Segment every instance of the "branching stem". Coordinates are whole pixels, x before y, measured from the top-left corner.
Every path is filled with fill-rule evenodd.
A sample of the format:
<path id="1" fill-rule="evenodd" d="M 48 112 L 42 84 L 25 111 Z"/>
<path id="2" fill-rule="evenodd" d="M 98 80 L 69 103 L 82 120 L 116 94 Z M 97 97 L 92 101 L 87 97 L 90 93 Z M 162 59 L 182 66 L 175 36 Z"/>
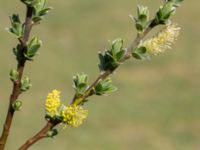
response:
<path id="1" fill-rule="evenodd" d="M 72 100 L 71 104 L 79 104 L 88 97 L 92 95 L 93 89 L 99 82 L 100 81 L 105 79 L 110 75 L 112 74 L 115 69 L 117 69 L 117 67 L 111 70 L 108 70 L 100 74 L 96 79 L 89 87 L 83 95 L 79 97 L 76 97 L 76 94 Z M 51 123 L 53 122 L 48 122 L 38 133 L 28 140 L 27 141 L 27 142 L 20 147 L 19 150 L 25 150 L 32 145 L 41 139 L 45 137 L 46 137 L 47 132 L 61 122 Z M 150 21 L 149 25 L 146 29 L 142 34 L 137 34 L 137 35 L 134 41 L 132 42 L 130 46 L 127 50 L 127 52 L 123 59 L 120 61 L 123 62 L 127 60 L 127 59 L 131 58 L 132 50 L 137 47 L 141 40 L 148 34 L 151 29 L 158 25 L 158 23 L 157 25 L 153 19 L 152 21 Z"/>
<path id="2" fill-rule="evenodd" d="M 31 138 L 26 141 L 18 150 L 24 150 L 28 149 L 28 148 L 39 140 L 44 138 L 47 137 L 47 132 L 55 126 L 56 125 L 50 122 L 46 122 L 48 123 L 35 135 Z"/>
<path id="3" fill-rule="evenodd" d="M 148 26 L 144 32 L 140 33 L 138 33 L 136 37 L 127 49 L 127 51 L 123 58 L 122 57 L 121 62 L 123 62 L 132 57 L 132 53 L 133 49 L 134 49 L 138 46 L 140 42 L 154 27 L 158 25 L 155 20 L 156 19 L 154 19 L 150 21 Z M 112 74 L 115 69 L 117 69 L 117 67 L 111 70 L 108 70 L 99 75 L 97 78 L 90 86 L 82 96 L 78 97 L 74 96 L 74 98 L 72 100 L 71 104 L 77 104 L 77 105 L 79 104 L 88 97 L 92 94 L 93 89 L 99 82 L 100 81 L 105 79 L 110 75 Z"/>
<path id="4" fill-rule="evenodd" d="M 20 53 L 20 59 L 18 60 L 17 69 L 19 75 L 18 76 L 18 80 L 15 82 L 13 82 L 13 87 L 12 92 L 10 96 L 10 100 L 9 104 L 6 118 L 3 129 L 2 134 L 0 138 L 0 150 L 3 150 L 7 141 L 7 137 L 8 139 L 9 132 L 12 122 L 15 111 L 12 106 L 12 105 L 18 98 L 21 93 L 21 81 L 23 74 L 24 69 L 26 60 L 23 55 L 24 51 L 26 51 L 26 44 L 29 39 L 30 31 L 31 33 L 32 24 L 32 20 L 33 8 L 27 6 L 27 9 L 25 23 L 24 22 L 25 29 L 23 37 L 19 40 L 20 44 L 20 50 L 19 55 Z"/>

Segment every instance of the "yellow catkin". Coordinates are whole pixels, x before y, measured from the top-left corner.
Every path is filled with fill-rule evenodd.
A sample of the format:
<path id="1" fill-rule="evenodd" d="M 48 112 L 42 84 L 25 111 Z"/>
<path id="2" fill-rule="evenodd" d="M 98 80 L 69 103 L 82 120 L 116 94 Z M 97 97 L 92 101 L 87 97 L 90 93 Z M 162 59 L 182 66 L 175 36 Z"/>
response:
<path id="1" fill-rule="evenodd" d="M 171 49 L 171 45 L 174 44 L 177 39 L 178 35 L 179 35 L 180 27 L 177 27 L 177 24 L 173 23 L 169 23 L 166 27 L 159 32 L 152 38 L 143 42 L 140 46 L 144 46 L 149 54 L 157 55 L 164 52 L 166 51 L 164 50 Z"/>
<path id="2" fill-rule="evenodd" d="M 58 109 L 60 105 L 60 91 L 56 90 L 54 90 L 48 94 L 45 102 L 45 109 L 46 113 L 52 117 L 56 115 L 58 111 Z"/>
<path id="3" fill-rule="evenodd" d="M 88 111 L 83 108 L 83 107 L 75 105 L 71 105 L 67 107 L 62 111 L 63 122 L 66 123 L 72 127 L 79 127 L 87 117 L 88 113 Z"/>

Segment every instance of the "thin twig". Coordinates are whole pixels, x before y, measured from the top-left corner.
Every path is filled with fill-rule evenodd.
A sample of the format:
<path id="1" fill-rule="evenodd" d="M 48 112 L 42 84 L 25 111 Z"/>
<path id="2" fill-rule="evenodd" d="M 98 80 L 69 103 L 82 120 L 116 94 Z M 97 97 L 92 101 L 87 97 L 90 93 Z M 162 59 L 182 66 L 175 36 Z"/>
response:
<path id="1" fill-rule="evenodd" d="M 13 83 L 13 87 L 12 92 L 10 96 L 10 102 L 8 107 L 7 116 L 5 121 L 4 126 L 0 140 L 0 150 L 3 150 L 5 146 L 9 133 L 10 128 L 12 123 L 12 121 L 15 111 L 12 106 L 12 105 L 18 98 L 21 93 L 20 86 L 21 88 L 21 81 L 23 74 L 24 69 L 26 60 L 23 55 L 24 51 L 26 51 L 26 44 L 29 38 L 30 33 L 32 25 L 32 18 L 33 8 L 27 6 L 27 10 L 26 17 L 24 25 L 25 25 L 25 31 L 23 37 L 19 40 L 20 44 L 20 56 L 21 56 L 19 60 L 18 59 L 17 70 L 19 75 L 17 81 Z"/>
<path id="2" fill-rule="evenodd" d="M 18 150 L 24 150 L 28 149 L 28 148 L 39 140 L 43 139 L 43 138 L 47 137 L 47 132 L 55 126 L 56 125 L 50 122 L 46 122 L 48 123 L 35 135 L 31 138 L 26 141 Z"/>
<path id="3" fill-rule="evenodd" d="M 121 58 L 121 62 L 123 62 L 130 58 L 131 58 L 132 54 L 132 50 L 136 48 L 139 44 L 140 42 L 151 30 L 152 29 L 156 26 L 158 25 L 155 20 L 156 19 L 154 19 L 150 21 L 148 26 L 143 33 L 138 33 L 136 37 L 127 49 L 126 53 L 122 59 Z M 111 70 L 108 70 L 98 76 L 96 80 L 92 83 L 82 96 L 78 97 L 76 97 L 76 94 L 72 100 L 71 104 L 79 104 L 84 100 L 91 95 L 92 92 L 94 87 L 99 83 L 99 81 L 106 79 L 108 76 L 112 74 L 115 69 L 117 69 L 117 67 Z"/>
<path id="4" fill-rule="evenodd" d="M 91 96 L 93 89 L 99 82 L 100 81 L 105 79 L 111 74 L 112 74 L 115 69 L 118 69 L 116 68 L 115 68 L 111 70 L 108 70 L 99 75 L 96 79 L 89 87 L 84 94 L 80 97 L 78 97 L 74 96 L 71 103 L 72 104 L 74 103 L 79 104 L 88 97 Z M 48 122 L 46 126 L 43 128 L 35 135 L 33 137 L 26 141 L 26 143 L 22 145 L 19 149 L 20 150 L 25 150 L 29 147 L 31 146 L 38 141 L 43 138 L 46 137 L 47 132 L 61 122 Z M 129 48 L 127 50 L 127 54 L 124 56 L 123 61 L 124 61 L 130 58 L 131 57 L 126 57 L 128 56 L 132 53 L 132 49 L 136 48 L 141 40 L 147 35 L 149 31 L 157 25 L 154 20 L 152 20 L 149 25 L 143 33 L 144 34 L 138 34 L 136 38 L 131 44 Z"/>

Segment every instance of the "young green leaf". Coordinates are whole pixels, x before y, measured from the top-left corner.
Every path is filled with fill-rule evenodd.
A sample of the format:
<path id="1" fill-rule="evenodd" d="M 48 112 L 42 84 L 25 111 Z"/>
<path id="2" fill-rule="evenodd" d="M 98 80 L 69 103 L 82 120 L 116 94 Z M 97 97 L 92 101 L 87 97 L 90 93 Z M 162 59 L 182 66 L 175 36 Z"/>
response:
<path id="1" fill-rule="evenodd" d="M 46 2 L 46 0 L 39 0 L 41 1 L 37 2 L 33 5 L 34 11 L 33 16 L 33 20 L 35 23 L 39 23 L 43 18 L 46 14 L 47 15 L 52 8 L 53 7 L 49 7 L 45 8 Z"/>
<path id="2" fill-rule="evenodd" d="M 9 76 L 11 81 L 16 82 L 18 79 L 19 73 L 16 71 L 18 70 L 12 69 L 10 72 Z"/>
<path id="3" fill-rule="evenodd" d="M 94 89 L 94 93 L 97 95 L 106 95 L 110 93 L 114 92 L 118 89 L 112 84 L 112 81 L 110 77 L 106 78 L 105 80 L 101 80 L 95 87 Z"/>
<path id="4" fill-rule="evenodd" d="M 149 12 L 148 7 L 142 6 L 143 5 L 138 5 L 137 10 L 138 15 L 137 18 L 133 19 L 135 20 L 135 24 L 136 28 L 138 31 L 139 32 L 143 32 L 147 25 L 148 25 L 149 17 Z"/>
<path id="5" fill-rule="evenodd" d="M 184 0 L 165 0 L 165 1 L 164 5 L 161 6 L 158 11 L 157 10 L 156 16 L 155 18 L 157 23 L 160 24 L 166 24 L 171 16 L 175 13 L 177 7 L 179 7 L 179 3 L 183 1 Z"/>
<path id="6" fill-rule="evenodd" d="M 18 100 L 17 100 L 12 104 L 12 108 L 16 111 L 20 111 L 22 108 L 22 101 Z"/>
<path id="7" fill-rule="evenodd" d="M 21 80 L 21 88 L 20 88 L 22 92 L 25 92 L 26 91 L 32 86 L 30 82 L 30 78 L 29 77 L 25 77 L 25 78 Z"/>
<path id="8" fill-rule="evenodd" d="M 134 50 L 132 53 L 133 58 L 142 60 L 150 58 L 149 57 L 147 53 L 146 54 L 147 51 L 145 47 L 141 46 L 142 47 L 138 47 L 135 49 Z"/>
<path id="9" fill-rule="evenodd" d="M 51 129 L 48 131 L 46 136 L 52 138 L 53 138 L 58 134 L 58 130 L 56 129 Z"/>
<path id="10" fill-rule="evenodd" d="M 88 75 L 87 75 L 83 73 L 81 74 L 77 74 L 77 75 L 73 77 L 73 88 L 74 88 L 76 92 L 76 96 L 78 97 L 84 94 L 84 93 L 88 87 L 89 86 L 88 83 Z"/>
<path id="11" fill-rule="evenodd" d="M 37 54 L 39 54 L 37 52 L 38 50 L 41 46 L 42 45 L 42 41 L 35 37 L 33 37 L 29 43 L 28 41 L 27 47 L 27 51 L 24 52 L 24 56 L 28 59 L 26 60 L 32 60 L 33 57 Z"/>
<path id="12" fill-rule="evenodd" d="M 113 70 L 121 64 L 121 60 L 123 57 L 125 53 L 125 50 L 123 48 L 123 40 L 119 38 L 115 40 L 111 43 L 111 48 L 107 50 L 103 53 L 99 53 L 100 64 L 99 65 L 100 71 Z"/>
<path id="13" fill-rule="evenodd" d="M 22 37 L 23 36 L 24 28 L 22 25 L 18 14 L 14 14 L 10 17 L 11 27 L 7 29 L 8 32 L 14 35 L 18 38 Z"/>

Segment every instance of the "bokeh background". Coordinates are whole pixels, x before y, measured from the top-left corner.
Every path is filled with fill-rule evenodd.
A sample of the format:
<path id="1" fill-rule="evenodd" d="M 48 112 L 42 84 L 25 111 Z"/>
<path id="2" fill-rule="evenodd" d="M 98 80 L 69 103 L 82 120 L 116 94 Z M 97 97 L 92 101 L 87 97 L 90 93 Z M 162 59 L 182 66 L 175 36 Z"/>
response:
<path id="1" fill-rule="evenodd" d="M 196 150 L 200 149 L 200 55 L 200 37 L 199 2 L 195 0 L 190 0 L 183 3 L 173 18 L 182 28 L 179 39 L 173 47 L 173 49 L 158 57 L 153 57 L 151 61 L 138 61 L 130 60 L 124 64 L 112 75 L 114 83 L 120 89 L 115 93 L 106 97 L 91 97 L 86 107 L 89 111 L 89 116 L 87 120 L 81 127 L 76 129 L 70 128 L 63 129 L 59 126 L 59 135 L 54 139 L 46 139 L 39 142 L 29 149 L 32 150 L 52 150 L 56 149 L 61 150 L 151 150 Z M 44 20 L 41 25 L 34 28 L 33 33 L 42 39 L 44 44 L 40 51 L 40 55 L 36 57 L 33 62 L 28 62 L 26 66 L 25 72 L 31 79 L 33 85 L 30 90 L 20 96 L 20 100 L 23 100 L 23 110 L 16 113 L 6 149 L 11 150 L 17 149 L 25 140 L 34 134 L 45 124 L 44 115 L 44 101 L 48 92 L 55 88 L 62 91 L 62 101 L 67 104 L 73 96 L 72 81 L 72 76 L 80 72 L 88 73 L 91 82 L 96 78 L 99 72 L 97 67 L 98 61 L 97 53 L 101 50 L 104 50 L 108 44 L 107 40 L 112 40 L 118 37 L 125 39 L 125 44 L 128 46 L 134 37 L 136 33 L 134 26 L 128 14 L 136 15 L 136 4 L 148 5 L 152 16 L 162 2 L 162 0 L 89 0 L 79 1 L 81 0 L 49 0 L 48 5 L 55 8 Z M 8 75 L 11 68 L 15 68 L 16 62 L 12 53 L 12 49 L 18 41 L 4 30 L 9 24 L 8 16 L 14 13 L 18 13 L 24 17 L 25 7 L 17 0 L 9 0 L 5 1 L 1 0 L 0 3 L 0 128 L 2 128 L 7 109 L 8 100 L 12 85 L 9 79 Z"/>

